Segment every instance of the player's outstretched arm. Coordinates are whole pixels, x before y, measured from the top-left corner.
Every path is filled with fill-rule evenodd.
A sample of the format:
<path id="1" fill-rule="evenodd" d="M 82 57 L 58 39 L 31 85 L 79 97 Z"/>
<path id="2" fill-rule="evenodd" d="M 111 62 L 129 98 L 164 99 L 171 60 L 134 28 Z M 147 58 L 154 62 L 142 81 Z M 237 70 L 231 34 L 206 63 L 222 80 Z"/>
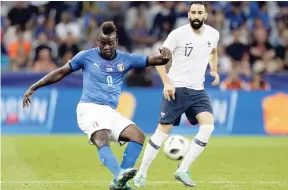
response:
<path id="1" fill-rule="evenodd" d="M 49 73 L 41 79 L 32 85 L 30 87 L 26 92 L 23 99 L 23 108 L 28 107 L 31 102 L 30 96 L 38 89 L 42 87 L 50 85 L 59 81 L 66 76 L 73 72 L 73 71 L 69 65 L 68 63 L 66 64 L 60 68 L 57 69 Z"/>
<path id="2" fill-rule="evenodd" d="M 153 66 L 166 65 L 168 63 L 172 56 L 170 50 L 168 48 L 164 47 L 160 49 L 159 48 L 160 54 L 161 55 L 154 56 L 150 56 L 148 57 L 148 61 L 146 66 Z"/>

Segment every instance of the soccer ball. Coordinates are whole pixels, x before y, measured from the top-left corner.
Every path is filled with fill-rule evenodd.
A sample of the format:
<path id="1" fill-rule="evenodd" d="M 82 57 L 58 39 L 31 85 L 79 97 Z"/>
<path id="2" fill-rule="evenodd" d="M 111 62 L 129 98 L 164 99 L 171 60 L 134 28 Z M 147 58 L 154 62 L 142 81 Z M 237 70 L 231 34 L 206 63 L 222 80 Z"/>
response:
<path id="1" fill-rule="evenodd" d="M 187 152 L 189 148 L 190 144 L 188 139 L 180 135 L 175 135 L 169 137 L 164 144 L 164 152 L 167 157 L 173 160 L 179 160 L 183 159 Z"/>

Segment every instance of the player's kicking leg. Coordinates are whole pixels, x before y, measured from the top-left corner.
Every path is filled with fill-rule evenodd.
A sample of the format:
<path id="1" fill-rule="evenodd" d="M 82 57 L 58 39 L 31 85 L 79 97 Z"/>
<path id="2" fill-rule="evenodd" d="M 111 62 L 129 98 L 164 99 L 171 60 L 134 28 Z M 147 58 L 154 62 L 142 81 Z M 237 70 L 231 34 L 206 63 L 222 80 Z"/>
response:
<path id="1" fill-rule="evenodd" d="M 121 171 L 119 176 L 118 179 L 117 185 L 123 189 L 127 190 L 131 190 L 132 188 L 126 182 L 131 179 L 136 175 L 137 170 L 136 169 L 132 170 L 135 172 L 129 174 L 134 174 L 124 177 L 122 177 L 121 172 L 129 170 L 134 167 L 135 164 L 142 150 L 145 139 L 145 136 L 141 129 L 136 126 L 135 123 L 123 116 L 119 113 L 115 111 L 113 113 L 113 120 L 111 123 L 111 128 L 112 132 L 111 135 L 111 139 L 115 140 L 121 143 L 124 141 L 125 142 L 129 142 L 124 152 L 123 156 L 123 160 L 121 164 Z M 112 182 L 110 187 L 113 186 L 113 182 Z M 123 179 L 119 181 L 119 177 Z"/>
<path id="2" fill-rule="evenodd" d="M 199 127 L 199 131 L 195 137 L 192 141 L 189 149 L 178 169 L 175 173 L 174 175 L 176 179 L 182 182 L 185 186 L 194 187 L 195 183 L 191 180 L 188 172 L 187 172 L 192 164 L 196 159 L 203 151 L 214 129 L 213 115 L 211 113 L 207 112 L 202 112 L 198 114 L 197 113 L 196 118 L 200 126 Z M 189 117 L 189 113 L 186 113 L 187 117 Z M 195 109 L 194 112 L 195 114 Z"/>
<path id="3" fill-rule="evenodd" d="M 145 139 L 145 136 L 141 129 L 139 128 L 134 124 L 131 124 L 123 130 L 120 135 L 118 141 L 122 141 L 129 142 L 125 150 L 123 155 L 123 159 L 121 165 L 121 169 L 124 171 L 134 167 L 135 164 L 142 150 Z M 123 184 L 125 189 L 126 190 L 132 190 L 132 186 L 131 188 L 126 182 L 131 179 L 136 175 L 135 171 L 134 175 L 130 175 L 122 178 L 122 181 L 118 181 L 118 185 L 122 186 Z M 121 172 L 120 175 L 121 177 Z"/>
<path id="4" fill-rule="evenodd" d="M 136 169 L 121 170 L 121 169 L 110 147 L 109 139 L 110 139 L 108 130 L 104 129 L 99 131 L 94 132 L 91 136 L 91 141 L 97 146 L 98 150 L 98 152 L 101 162 L 114 174 L 115 178 L 115 187 L 113 190 L 121 189 L 117 186 L 123 186 L 128 182 L 124 180 L 128 179 L 131 176 L 135 175 L 137 171 Z M 124 185 L 121 184 L 125 183 L 124 184 Z"/>

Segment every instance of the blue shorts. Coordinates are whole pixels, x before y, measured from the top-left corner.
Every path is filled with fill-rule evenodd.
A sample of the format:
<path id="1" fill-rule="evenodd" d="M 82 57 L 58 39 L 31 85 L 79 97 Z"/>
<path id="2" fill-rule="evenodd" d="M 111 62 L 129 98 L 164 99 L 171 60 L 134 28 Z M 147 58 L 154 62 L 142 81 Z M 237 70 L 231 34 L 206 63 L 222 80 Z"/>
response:
<path id="1" fill-rule="evenodd" d="M 175 100 L 170 99 L 172 100 L 169 101 L 163 97 L 161 106 L 159 123 L 162 124 L 171 124 L 175 126 L 179 126 L 182 114 L 185 113 L 187 117 L 187 118 L 192 125 L 197 125 L 198 123 L 196 116 L 197 115 L 202 112 L 208 112 L 212 114 L 213 114 L 213 111 L 210 100 L 208 96 L 205 91 L 206 90 L 196 90 L 185 88 L 176 88 L 175 91 Z"/>

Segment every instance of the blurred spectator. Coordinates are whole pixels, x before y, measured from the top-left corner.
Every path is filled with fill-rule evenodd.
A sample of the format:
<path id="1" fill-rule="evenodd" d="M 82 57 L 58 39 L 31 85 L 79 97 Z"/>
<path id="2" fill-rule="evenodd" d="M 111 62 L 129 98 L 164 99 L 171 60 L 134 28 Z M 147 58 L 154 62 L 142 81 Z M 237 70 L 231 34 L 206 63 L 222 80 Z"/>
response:
<path id="1" fill-rule="evenodd" d="M 88 24 L 86 25 L 85 26 L 85 36 L 91 37 L 89 36 L 93 35 L 98 35 L 99 31 L 98 25 L 97 21 L 95 17 L 91 17 L 91 19 L 90 19 Z"/>
<path id="2" fill-rule="evenodd" d="M 251 76 L 252 70 L 251 72 L 250 58 L 248 53 L 244 54 L 244 55 L 238 68 L 236 68 L 240 74 L 243 74 L 247 76 Z M 232 69 L 234 69 L 233 67 Z"/>
<path id="3" fill-rule="evenodd" d="M 253 25 L 253 30 L 262 29 L 266 28 L 265 27 L 261 18 L 260 17 L 256 17 L 254 20 Z"/>
<path id="4" fill-rule="evenodd" d="M 153 81 L 151 73 L 147 72 L 148 70 L 144 68 L 138 68 L 131 70 L 128 74 L 126 78 L 125 77 L 126 85 L 129 87 L 151 87 L 153 84 L 152 80 Z"/>
<path id="5" fill-rule="evenodd" d="M 30 4 L 31 10 L 35 13 L 32 18 L 34 19 L 34 20 L 37 24 L 38 25 L 42 25 L 44 23 L 46 16 L 47 18 L 46 8 L 46 4 L 49 2 L 47 1 L 31 1 Z"/>
<path id="6" fill-rule="evenodd" d="M 11 62 L 11 70 L 14 71 L 27 70 L 31 65 L 29 62 L 29 54 L 31 50 L 31 43 L 27 41 L 26 42 L 23 35 L 23 31 L 19 30 L 18 30 L 16 34 L 17 41 L 10 44 L 9 43 L 8 50 L 8 54 L 10 58 Z"/>
<path id="7" fill-rule="evenodd" d="M 226 52 L 227 54 L 230 58 L 233 63 L 239 64 L 240 61 L 242 61 L 243 57 L 247 52 L 248 54 L 248 47 L 242 43 L 241 44 L 240 37 L 240 28 L 234 28 L 236 29 L 232 29 L 233 41 L 231 44 L 226 47 Z"/>
<path id="8" fill-rule="evenodd" d="M 28 4 L 28 2 L 20 1 L 16 1 L 14 6 L 8 13 L 7 18 L 8 18 L 10 23 L 12 26 L 17 25 L 22 25 L 23 28 L 29 20 L 32 16 L 33 13 L 30 8 Z"/>
<path id="9" fill-rule="evenodd" d="M 52 59 L 51 52 L 49 49 L 42 49 L 41 51 L 40 49 L 39 55 L 34 65 L 34 72 L 49 72 L 56 69 L 57 67 L 53 61 Z"/>
<path id="10" fill-rule="evenodd" d="M 157 41 L 158 40 L 154 38 L 149 35 L 149 32 L 146 25 L 145 26 L 145 21 L 142 19 L 138 19 L 135 24 L 135 25 L 132 29 L 130 33 L 133 40 L 136 44 L 143 45 L 151 45 Z"/>
<path id="11" fill-rule="evenodd" d="M 32 48 L 31 57 L 34 61 L 35 60 L 38 58 L 39 52 L 43 49 L 50 49 L 48 50 L 52 52 L 52 58 L 55 59 L 57 58 L 58 54 L 58 48 L 56 43 L 48 39 L 48 37 L 46 33 L 43 32 L 38 35 L 37 41 L 36 41 L 32 44 Z"/>
<path id="12" fill-rule="evenodd" d="M 62 66 L 66 64 L 66 62 L 67 64 L 70 59 L 71 61 L 74 55 L 75 54 L 71 51 L 67 51 L 67 53 L 66 51 L 61 61 L 61 65 L 59 66 Z"/>
<path id="13" fill-rule="evenodd" d="M 75 44 L 74 38 L 75 39 L 72 35 L 73 34 L 68 33 L 67 37 L 60 46 L 58 52 L 60 53 L 58 53 L 60 57 L 61 60 L 65 54 L 69 51 L 73 52 L 73 56 L 77 54 L 80 51 L 78 46 L 76 42 Z"/>
<path id="14" fill-rule="evenodd" d="M 71 44 L 72 43 L 77 43 L 80 37 L 80 28 L 78 23 L 72 20 L 72 16 L 70 12 L 63 12 L 61 15 L 61 19 L 60 23 L 56 25 L 56 33 L 59 38 L 60 38 L 60 42 L 63 43 L 63 41 L 66 41 L 68 36 L 69 36 L 69 40 L 72 40 Z"/>
<path id="15" fill-rule="evenodd" d="M 248 89 L 251 90 L 270 90 L 270 85 L 266 82 L 263 80 L 263 77 L 261 73 L 255 73 L 252 78 L 252 81 L 248 83 Z"/>
<path id="16" fill-rule="evenodd" d="M 247 19 L 242 10 L 242 2 L 240 2 L 234 1 L 227 5 L 226 10 L 226 15 L 225 15 L 227 19 L 228 19 L 230 23 L 230 27 L 241 26 L 244 24 L 245 24 L 246 20 Z"/>
<path id="17" fill-rule="evenodd" d="M 55 26 L 55 22 L 53 18 L 48 18 L 48 20 L 46 22 L 45 29 L 45 33 L 48 35 L 49 39 L 56 41 L 57 39 Z"/>
<path id="18" fill-rule="evenodd" d="M 163 23 L 164 22 L 169 22 L 171 26 L 171 28 L 174 28 L 175 23 L 177 19 L 177 17 L 175 9 L 175 2 L 170 1 L 166 1 L 164 2 L 160 2 L 162 5 L 162 9 L 155 17 L 154 22 L 153 20 L 153 25 L 150 32 L 153 36 L 159 37 L 161 35 L 162 27 L 164 26 Z"/>
<path id="19" fill-rule="evenodd" d="M 228 24 L 225 19 L 225 16 L 223 12 L 219 12 L 215 14 L 215 20 L 213 26 L 218 30 L 221 35 L 223 35 L 228 36 L 230 33 L 229 27 L 227 26 Z M 219 41 L 220 44 L 224 44 L 222 43 L 226 41 L 226 38 L 220 38 Z M 228 43 L 230 43 L 229 41 Z"/>
<path id="20" fill-rule="evenodd" d="M 14 42 L 10 44 L 9 43 L 8 50 L 8 54 L 11 59 L 15 59 L 21 55 L 28 56 L 31 50 L 31 43 L 25 40 L 23 34 L 24 36 L 23 31 L 19 30 L 18 30 L 16 34 L 17 34 L 16 37 L 17 40 Z"/>
<path id="21" fill-rule="evenodd" d="M 288 29 L 283 29 L 285 30 L 282 30 L 281 36 L 279 42 L 280 40 L 280 42 L 276 49 L 276 54 L 277 58 L 284 70 L 288 71 Z"/>
<path id="22" fill-rule="evenodd" d="M 4 39 L 3 40 L 6 47 L 7 47 L 12 43 L 13 43 L 17 42 L 18 38 L 16 37 L 15 39 L 15 36 L 18 36 L 20 30 L 22 32 L 23 40 L 31 43 L 33 38 L 32 33 L 29 31 L 24 29 L 26 28 L 20 25 L 15 25 L 17 26 L 12 26 L 8 27 L 4 35 Z"/>
<path id="23" fill-rule="evenodd" d="M 102 15 L 103 11 L 99 5 L 100 2 L 92 1 L 85 1 L 81 2 L 78 2 L 77 7 L 78 5 L 78 11 L 77 9 L 75 14 L 78 18 L 79 17 L 83 16 L 84 24 L 85 27 L 89 24 L 90 20 L 94 18 L 96 19 L 96 23 L 101 22 L 102 18 L 101 13 Z"/>
<path id="24" fill-rule="evenodd" d="M 217 48 L 218 52 L 218 57 L 219 55 L 218 62 L 218 72 L 221 73 L 228 73 L 232 68 L 232 63 L 231 58 L 227 55 L 225 49 L 221 46 Z"/>
<path id="25" fill-rule="evenodd" d="M 2 55 L 7 55 L 8 54 L 6 48 L 4 44 L 4 40 L 3 39 L 4 33 L 2 29 L 1 30 L 1 55 L 4 56 Z"/>
<path id="26" fill-rule="evenodd" d="M 261 20 L 262 24 L 265 29 L 269 29 L 270 27 L 270 20 L 267 9 L 267 2 L 263 1 L 258 1 L 259 6 L 260 10 L 258 14 L 259 19 Z"/>
<path id="27" fill-rule="evenodd" d="M 81 47 L 81 49 L 85 49 L 84 50 L 93 48 L 98 47 L 98 34 L 91 34 L 83 43 Z"/>
<path id="28" fill-rule="evenodd" d="M 254 34 L 255 39 L 250 48 L 250 60 L 254 68 L 255 73 L 256 72 L 260 72 L 265 71 L 271 73 L 275 73 L 278 69 L 277 61 L 276 63 L 274 60 L 275 56 L 275 52 L 271 44 L 268 42 L 267 33 L 268 32 L 263 29 L 257 29 Z"/>
<path id="29" fill-rule="evenodd" d="M 127 30 L 131 30 L 135 25 L 137 21 L 139 18 L 143 20 L 145 22 L 144 25 L 147 26 L 147 29 L 150 29 L 151 21 L 149 20 L 150 18 L 149 11 L 148 2 L 140 1 L 135 1 L 137 2 L 132 2 L 130 3 L 130 7 L 127 11 L 126 15 L 125 16 L 125 27 Z"/>
<path id="30" fill-rule="evenodd" d="M 105 20 L 112 20 L 117 16 L 123 17 L 125 13 L 127 10 L 129 2 L 117 1 L 106 1 L 102 6 L 101 8 L 103 16 Z"/>
<path id="31" fill-rule="evenodd" d="M 119 45 L 125 47 L 130 53 L 132 50 L 132 42 L 130 36 L 129 36 L 127 31 L 124 27 L 124 18 L 119 17 L 115 17 L 117 18 L 114 18 L 114 22 L 116 27 L 117 27 L 117 31 L 118 43 Z"/>
<path id="32" fill-rule="evenodd" d="M 220 89 L 223 90 L 236 90 L 247 89 L 245 82 L 240 78 L 237 72 L 238 71 L 232 70 L 231 70 L 228 76 L 224 81 L 220 83 Z"/>
<path id="33" fill-rule="evenodd" d="M 51 17 L 50 19 L 50 17 L 45 20 L 43 21 L 45 22 L 38 23 L 35 29 L 34 36 L 36 37 L 41 33 L 46 33 L 48 37 L 51 40 L 55 40 L 53 41 L 57 42 L 57 39 L 55 29 L 55 20 Z"/>

